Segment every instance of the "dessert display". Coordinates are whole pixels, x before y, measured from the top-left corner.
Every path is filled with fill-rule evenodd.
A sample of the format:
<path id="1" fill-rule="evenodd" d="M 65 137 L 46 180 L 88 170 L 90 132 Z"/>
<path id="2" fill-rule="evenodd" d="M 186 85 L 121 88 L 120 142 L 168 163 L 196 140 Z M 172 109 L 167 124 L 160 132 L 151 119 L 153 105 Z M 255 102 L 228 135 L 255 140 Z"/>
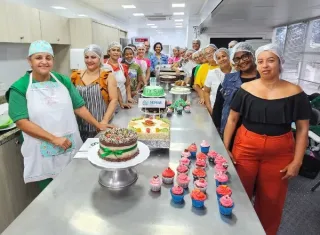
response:
<path id="1" fill-rule="evenodd" d="M 217 187 L 216 190 L 217 196 L 219 200 L 222 197 L 227 195 L 230 196 L 232 195 L 232 191 L 231 188 L 226 185 L 221 185 Z"/>
<path id="2" fill-rule="evenodd" d="M 185 105 L 184 111 L 187 113 L 191 113 L 191 109 L 189 105 L 187 105 L 186 107 Z"/>
<path id="3" fill-rule="evenodd" d="M 164 89 L 160 86 L 148 86 L 144 87 L 142 95 L 146 97 L 153 97 L 158 98 L 156 97 L 161 97 L 165 96 L 165 94 Z"/>
<path id="4" fill-rule="evenodd" d="M 163 81 L 170 81 L 174 82 L 177 78 L 177 76 L 169 75 L 160 75 L 160 80 Z"/>
<path id="5" fill-rule="evenodd" d="M 197 180 L 201 178 L 205 178 L 206 176 L 206 171 L 201 168 L 195 168 L 192 172 L 194 179 L 195 180 Z"/>
<path id="6" fill-rule="evenodd" d="M 171 188 L 170 191 L 172 197 L 172 201 L 175 203 L 182 203 L 184 198 L 184 189 L 180 186 L 175 186 Z"/>
<path id="7" fill-rule="evenodd" d="M 219 155 L 218 153 L 212 150 L 207 153 L 207 154 L 209 162 L 215 163 L 214 162 L 215 158 Z"/>
<path id="8" fill-rule="evenodd" d="M 201 160 L 206 161 L 207 157 L 207 155 L 201 152 L 200 152 L 196 155 L 196 159 L 200 159 Z"/>
<path id="9" fill-rule="evenodd" d="M 191 193 L 192 205 L 197 208 L 201 208 L 204 207 L 204 201 L 205 201 L 207 197 L 206 198 L 206 194 L 205 194 L 198 189 L 194 189 Z"/>
<path id="10" fill-rule="evenodd" d="M 185 189 L 188 188 L 190 180 L 190 179 L 187 174 L 181 173 L 183 174 L 179 174 L 177 178 L 177 181 L 178 185 Z"/>
<path id="11" fill-rule="evenodd" d="M 176 87 L 172 87 L 170 91 L 170 93 L 177 94 L 190 94 L 191 92 L 190 93 L 190 88 L 178 86 L 174 86 Z"/>
<path id="12" fill-rule="evenodd" d="M 205 179 L 201 178 L 200 179 L 195 181 L 194 184 L 195 189 L 198 189 L 204 193 L 206 193 L 207 187 L 207 181 Z"/>
<path id="13" fill-rule="evenodd" d="M 106 161 L 116 162 L 120 162 L 127 161 L 137 156 L 139 153 L 138 144 L 137 146 L 138 137 L 137 133 L 131 130 L 124 128 L 115 128 L 111 129 L 107 129 L 104 134 L 100 135 L 99 142 L 100 147 L 98 153 L 100 158 Z"/>
<path id="14" fill-rule="evenodd" d="M 162 174 L 162 179 L 163 183 L 168 184 L 172 184 L 174 179 L 175 173 L 169 166 L 168 168 L 163 171 Z"/>
<path id="15" fill-rule="evenodd" d="M 181 157 L 183 157 L 190 158 L 191 156 L 191 154 L 189 150 L 187 149 L 186 149 L 181 153 Z"/>
<path id="16" fill-rule="evenodd" d="M 182 157 L 179 161 L 181 165 L 186 165 L 184 166 L 190 167 L 190 165 L 191 161 L 186 157 Z"/>
<path id="17" fill-rule="evenodd" d="M 151 191 L 156 192 L 160 191 L 161 189 L 162 182 L 160 177 L 158 176 L 160 175 L 155 175 L 157 176 L 153 176 L 153 177 L 150 181 L 150 187 Z"/>
<path id="18" fill-rule="evenodd" d="M 192 143 L 188 148 L 188 149 L 190 153 L 192 158 L 195 158 L 197 153 L 197 147 L 195 143 Z"/>
<path id="19" fill-rule="evenodd" d="M 219 164 L 222 165 L 222 164 L 227 162 L 227 161 L 224 157 L 220 156 L 217 156 L 215 159 L 215 164 Z"/>
<path id="20" fill-rule="evenodd" d="M 166 112 L 166 108 L 142 108 L 142 112 L 149 114 L 164 114 Z"/>
<path id="21" fill-rule="evenodd" d="M 204 140 L 203 140 L 200 145 L 201 149 L 201 152 L 207 154 L 209 152 L 210 146 L 208 142 Z"/>
<path id="22" fill-rule="evenodd" d="M 196 167 L 197 167 L 201 168 L 205 170 L 206 166 L 206 161 L 201 159 L 197 159 L 195 163 Z"/>
<path id="23" fill-rule="evenodd" d="M 182 173 L 187 174 L 188 174 L 189 168 L 186 166 L 184 165 L 180 165 L 177 167 L 177 171 L 178 175 Z"/>
<path id="24" fill-rule="evenodd" d="M 220 173 L 224 173 L 224 175 L 227 171 L 227 169 L 221 164 L 216 164 L 214 168 L 215 172 Z"/>
<path id="25" fill-rule="evenodd" d="M 226 185 L 229 179 L 227 175 L 223 173 L 217 172 L 219 173 L 215 173 L 214 176 L 214 177 L 216 181 L 216 185 L 217 187 L 221 185 Z"/>
<path id="26" fill-rule="evenodd" d="M 183 80 L 179 80 L 174 83 L 176 87 L 177 86 L 187 86 L 187 83 Z"/>
<path id="27" fill-rule="evenodd" d="M 226 195 L 222 197 L 219 200 L 219 210 L 222 215 L 229 216 L 232 214 L 232 209 L 234 208 L 234 204 L 233 201 L 230 196 Z"/>

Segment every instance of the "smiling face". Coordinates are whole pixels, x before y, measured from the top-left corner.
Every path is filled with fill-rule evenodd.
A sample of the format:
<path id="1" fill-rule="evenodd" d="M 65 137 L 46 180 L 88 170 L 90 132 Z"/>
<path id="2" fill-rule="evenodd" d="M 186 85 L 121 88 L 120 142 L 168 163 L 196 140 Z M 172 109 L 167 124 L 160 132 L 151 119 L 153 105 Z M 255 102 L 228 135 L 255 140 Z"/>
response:
<path id="1" fill-rule="evenodd" d="M 159 54 L 160 52 L 161 54 L 162 49 L 160 44 L 157 44 L 155 47 L 155 52 Z"/>
<path id="2" fill-rule="evenodd" d="M 149 52 L 150 47 L 150 43 L 147 41 L 144 42 L 144 43 L 146 51 L 147 52 Z"/>
<path id="3" fill-rule="evenodd" d="M 214 59 L 214 57 L 213 56 L 215 51 L 214 48 L 210 47 L 207 47 L 204 51 L 205 56 L 206 60 L 210 63 L 211 62 L 215 62 Z"/>
<path id="4" fill-rule="evenodd" d="M 174 47 L 173 52 L 174 57 L 179 57 L 180 53 L 179 55 L 179 50 L 175 48 Z"/>
<path id="5" fill-rule="evenodd" d="M 100 67 L 101 63 L 100 58 L 97 56 L 98 55 L 92 52 L 87 52 L 85 55 L 84 59 L 85 61 L 86 66 L 89 71 L 94 71 Z"/>
<path id="6" fill-rule="evenodd" d="M 45 76 L 49 74 L 53 67 L 53 63 L 54 61 L 53 56 L 47 53 L 38 53 L 29 57 L 28 60 L 30 66 L 34 72 L 43 76 Z"/>
<path id="7" fill-rule="evenodd" d="M 143 57 L 145 53 L 146 52 L 144 47 L 138 47 L 137 50 L 137 56 L 139 57 Z"/>
<path id="8" fill-rule="evenodd" d="M 226 52 L 225 51 L 221 51 L 216 54 L 217 64 L 221 67 L 229 66 L 230 65 L 230 61 L 228 56 Z"/>
<path id="9" fill-rule="evenodd" d="M 277 55 L 269 51 L 264 51 L 259 54 L 257 60 L 257 69 L 261 76 L 261 78 L 270 79 L 277 77 L 279 77 L 280 71 L 280 61 Z"/>
<path id="10" fill-rule="evenodd" d="M 200 49 L 200 44 L 197 42 L 193 42 L 192 44 L 192 48 L 197 51 Z"/>
<path id="11" fill-rule="evenodd" d="M 250 71 L 253 68 L 254 64 L 253 57 L 251 53 L 250 52 L 246 52 L 240 51 L 235 53 L 233 60 L 235 64 L 241 71 L 246 72 Z"/>
<path id="12" fill-rule="evenodd" d="M 185 58 L 186 50 L 184 49 L 180 49 L 180 51 L 179 52 L 181 57 L 184 58 Z"/>
<path id="13" fill-rule="evenodd" d="M 120 48 L 118 47 L 114 47 L 110 49 L 109 52 L 110 58 L 115 61 L 116 61 L 120 58 L 121 52 Z"/>
<path id="14" fill-rule="evenodd" d="M 131 62 L 133 59 L 134 55 L 132 50 L 127 48 L 124 53 L 124 57 L 127 62 Z"/>

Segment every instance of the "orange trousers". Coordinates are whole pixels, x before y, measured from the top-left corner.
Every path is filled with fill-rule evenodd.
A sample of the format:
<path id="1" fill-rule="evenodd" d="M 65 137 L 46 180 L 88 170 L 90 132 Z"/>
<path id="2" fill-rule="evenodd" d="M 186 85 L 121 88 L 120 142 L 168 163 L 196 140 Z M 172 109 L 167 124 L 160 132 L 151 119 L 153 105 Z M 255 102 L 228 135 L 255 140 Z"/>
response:
<path id="1" fill-rule="evenodd" d="M 288 186 L 288 180 L 282 180 L 284 173 L 279 172 L 284 168 L 293 160 L 294 154 L 294 149 L 295 145 L 293 135 L 291 132 L 278 136 L 269 136 L 257 134 L 248 130 L 242 125 L 237 131 L 232 151 L 234 157 L 236 162 L 236 169 L 244 187 L 250 199 L 252 199 L 255 186 L 255 198 L 254 207 L 262 225 L 268 235 L 276 235 L 278 229 L 280 224 Z"/>

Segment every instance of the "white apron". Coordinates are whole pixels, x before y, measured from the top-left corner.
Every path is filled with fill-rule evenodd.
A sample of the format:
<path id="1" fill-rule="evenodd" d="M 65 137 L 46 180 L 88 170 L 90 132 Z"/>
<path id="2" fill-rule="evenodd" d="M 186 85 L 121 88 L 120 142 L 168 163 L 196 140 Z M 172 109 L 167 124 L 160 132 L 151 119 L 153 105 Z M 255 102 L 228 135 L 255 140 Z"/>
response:
<path id="1" fill-rule="evenodd" d="M 26 94 L 28 112 L 29 114 L 29 120 L 48 132 L 58 137 L 66 137 L 72 142 L 72 146 L 66 151 L 45 141 L 34 138 L 23 132 L 24 141 L 22 145 L 21 151 L 24 158 L 24 177 L 25 183 L 44 180 L 44 179 L 56 177 L 68 164 L 79 149 L 83 143 L 80 136 L 76 119 L 74 112 L 70 95 L 66 87 L 51 73 L 51 76 L 57 81 L 55 82 L 48 81 L 46 82 L 32 83 L 32 73 L 30 73 L 29 82 Z"/>

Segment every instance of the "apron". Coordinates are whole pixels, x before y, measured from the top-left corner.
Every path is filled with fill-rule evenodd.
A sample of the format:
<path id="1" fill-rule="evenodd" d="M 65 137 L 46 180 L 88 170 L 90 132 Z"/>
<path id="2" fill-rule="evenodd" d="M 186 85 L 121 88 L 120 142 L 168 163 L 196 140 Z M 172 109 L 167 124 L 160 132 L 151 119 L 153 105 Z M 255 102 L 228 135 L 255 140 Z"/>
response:
<path id="1" fill-rule="evenodd" d="M 21 151 L 24 158 L 24 177 L 25 183 L 39 181 L 49 178 L 55 178 L 70 162 L 83 143 L 80 136 L 77 123 L 72 104 L 71 98 L 67 89 L 51 72 L 50 74 L 57 82 L 46 81 L 48 82 L 32 83 L 32 73 L 30 73 L 29 79 L 29 83 L 26 94 L 28 112 L 29 114 L 29 120 L 55 136 L 60 137 L 66 137 L 72 142 L 72 146 L 66 151 L 45 141 L 34 138 L 23 132 L 24 141 L 22 145 Z"/>
<path id="2" fill-rule="evenodd" d="M 136 59 L 136 62 L 141 68 L 143 75 L 144 79 L 146 76 L 146 72 L 148 68 L 147 63 L 146 61 L 142 59 L 140 60 L 141 59 Z"/>
<path id="3" fill-rule="evenodd" d="M 79 92 L 80 94 L 83 98 L 86 104 L 86 107 L 89 111 L 95 118 L 96 120 L 101 121 L 103 118 L 105 114 L 107 109 L 107 105 L 101 93 L 100 86 L 99 84 L 91 84 L 87 86 L 76 86 L 76 88 Z M 77 117 L 78 126 L 79 126 L 80 135 L 83 141 L 86 141 L 87 138 L 92 138 L 96 136 L 98 132 L 96 127 L 90 124 L 81 118 Z M 83 77 L 85 73 L 84 73 L 81 78 Z M 100 79 L 100 74 L 99 77 Z"/>
<path id="4" fill-rule="evenodd" d="M 128 74 L 130 81 L 130 85 L 131 91 L 135 91 L 137 87 L 138 83 L 138 80 L 137 76 L 138 78 L 137 70 L 129 67 Z"/>

